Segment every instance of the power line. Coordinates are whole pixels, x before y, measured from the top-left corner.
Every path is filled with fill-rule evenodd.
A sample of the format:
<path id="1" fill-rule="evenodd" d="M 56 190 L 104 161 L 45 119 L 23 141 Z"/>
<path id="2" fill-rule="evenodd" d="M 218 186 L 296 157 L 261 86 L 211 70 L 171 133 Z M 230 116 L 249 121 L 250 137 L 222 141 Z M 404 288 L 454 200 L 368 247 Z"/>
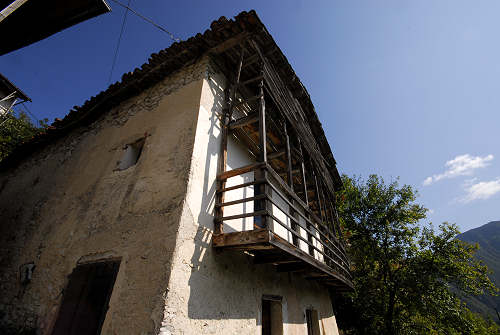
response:
<path id="1" fill-rule="evenodd" d="M 126 10 L 124 14 L 120 32 L 117 44 L 114 55 L 110 72 L 108 80 L 108 84 L 110 84 L 112 79 L 112 76 L 116 62 L 119 50 L 120 45 L 124 30 L 127 16 L 129 10 L 129 6 L 132 0 L 128 0 L 128 5 L 126 6 Z"/>
<path id="2" fill-rule="evenodd" d="M 38 121 L 37 127 L 38 125 L 39 127 L 40 121 L 28 108 L 25 104 L 25 102 L 22 102 L 21 104 L 28 113 L 35 119 L 37 120 L 35 121 Z"/>
<path id="3" fill-rule="evenodd" d="M 110 0 L 121 6 L 132 12 L 132 13 L 151 24 L 160 30 L 168 34 L 173 41 L 179 42 L 180 40 L 181 39 L 177 38 L 170 32 L 161 26 L 150 19 L 142 15 L 129 7 L 129 5 L 126 5 L 116 0 Z M 130 0 L 129 3 L 130 5 Z"/>

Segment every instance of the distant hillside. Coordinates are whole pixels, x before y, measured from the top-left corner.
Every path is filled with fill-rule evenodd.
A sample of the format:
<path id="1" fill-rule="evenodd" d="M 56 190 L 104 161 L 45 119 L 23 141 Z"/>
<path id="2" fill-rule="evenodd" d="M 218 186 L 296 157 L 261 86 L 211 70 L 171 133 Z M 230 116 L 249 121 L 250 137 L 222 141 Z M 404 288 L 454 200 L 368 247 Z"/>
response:
<path id="1" fill-rule="evenodd" d="M 492 221 L 480 227 L 468 231 L 458 236 L 458 239 L 471 243 L 478 243 L 480 247 L 479 251 L 476 254 L 477 258 L 481 259 L 493 273 L 490 277 L 497 287 L 500 287 L 500 221 Z M 491 316 L 492 319 L 498 323 L 500 323 L 496 314 L 495 309 L 496 307 L 500 312 L 500 296 L 493 297 L 491 296 L 467 296 L 464 300 L 472 311 L 478 312 L 485 316 Z"/>

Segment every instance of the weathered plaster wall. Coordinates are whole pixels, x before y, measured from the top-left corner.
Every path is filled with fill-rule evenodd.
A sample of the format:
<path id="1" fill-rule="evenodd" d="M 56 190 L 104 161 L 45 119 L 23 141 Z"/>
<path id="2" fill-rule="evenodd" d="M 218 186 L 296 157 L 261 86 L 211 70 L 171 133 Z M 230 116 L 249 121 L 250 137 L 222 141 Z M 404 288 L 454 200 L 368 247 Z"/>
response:
<path id="1" fill-rule="evenodd" d="M 209 76 L 203 83 L 198 121 L 186 199 L 183 206 L 176 248 L 172 260 L 172 268 L 161 331 L 160 335 L 181 334 L 261 334 L 261 299 L 264 294 L 283 296 L 283 308 L 284 334 L 307 334 L 305 309 L 312 307 L 319 311 L 322 334 L 338 334 L 336 323 L 327 289 L 318 285 L 295 276 L 276 272 L 272 266 L 252 264 L 251 257 L 240 252 L 230 252 L 216 253 L 210 245 L 213 228 L 213 214 L 216 186 L 217 161 L 220 150 L 220 123 L 218 119 L 222 110 L 224 78 L 209 71 Z M 237 160 L 232 158 L 229 152 L 227 161 L 235 163 L 244 156 L 240 153 Z"/>
<path id="2" fill-rule="evenodd" d="M 90 126 L 76 130 L 30 157 L 14 169 L 0 173 L 0 327 L 37 328 L 45 335 L 54 322 L 68 276 L 79 261 L 97 260 L 120 257 L 121 263 L 102 334 L 153 334 L 158 332 L 163 315 L 172 255 L 188 179 L 201 92 L 207 59 L 174 74 L 137 97 L 133 97 L 109 112 Z M 145 145 L 138 163 L 126 170 L 116 171 L 117 164 L 124 152 L 123 147 L 139 138 L 147 134 Z M 25 288 L 19 282 L 19 266 L 32 261 L 36 266 L 31 282 Z"/>

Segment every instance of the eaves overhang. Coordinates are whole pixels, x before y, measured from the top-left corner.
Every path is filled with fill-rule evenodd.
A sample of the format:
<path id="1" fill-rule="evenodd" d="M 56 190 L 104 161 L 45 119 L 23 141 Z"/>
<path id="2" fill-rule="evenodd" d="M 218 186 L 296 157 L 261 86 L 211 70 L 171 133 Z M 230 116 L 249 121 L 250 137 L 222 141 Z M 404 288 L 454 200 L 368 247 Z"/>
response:
<path id="1" fill-rule="evenodd" d="M 32 140 L 18 148 L 6 159 L 0 165 L 0 169 L 10 166 L 30 153 L 39 150 L 41 146 L 53 139 L 61 137 L 76 127 L 87 125 L 94 121 L 103 114 L 127 99 L 138 94 L 159 82 L 172 73 L 208 54 L 218 55 L 239 44 L 244 38 L 253 37 L 272 62 L 282 78 L 287 82 L 290 89 L 306 114 L 310 126 L 313 131 L 337 190 L 342 187 L 342 183 L 333 154 L 308 92 L 294 71 L 287 59 L 255 12 L 252 10 L 248 12 L 242 12 L 233 19 L 222 17 L 211 23 L 210 27 L 203 34 L 199 33 L 184 41 L 174 43 L 167 48 L 151 55 L 148 62 L 130 72 L 124 74 L 119 82 L 112 84 L 105 90 L 85 101 L 83 105 L 74 107 L 62 120 L 56 120 L 47 131 L 36 136 Z"/>

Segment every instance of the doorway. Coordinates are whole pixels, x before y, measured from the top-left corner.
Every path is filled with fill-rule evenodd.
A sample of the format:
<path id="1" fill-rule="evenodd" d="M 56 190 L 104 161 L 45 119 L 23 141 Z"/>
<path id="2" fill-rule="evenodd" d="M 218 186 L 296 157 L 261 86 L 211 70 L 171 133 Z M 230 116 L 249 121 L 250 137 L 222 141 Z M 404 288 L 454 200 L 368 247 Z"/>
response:
<path id="1" fill-rule="evenodd" d="M 64 293 L 62 302 L 52 335 L 96 335 L 100 334 L 107 310 L 109 301 L 118 271 L 120 263 L 120 261 L 108 261 L 79 265 L 75 268 L 69 277 L 68 283 Z"/>

